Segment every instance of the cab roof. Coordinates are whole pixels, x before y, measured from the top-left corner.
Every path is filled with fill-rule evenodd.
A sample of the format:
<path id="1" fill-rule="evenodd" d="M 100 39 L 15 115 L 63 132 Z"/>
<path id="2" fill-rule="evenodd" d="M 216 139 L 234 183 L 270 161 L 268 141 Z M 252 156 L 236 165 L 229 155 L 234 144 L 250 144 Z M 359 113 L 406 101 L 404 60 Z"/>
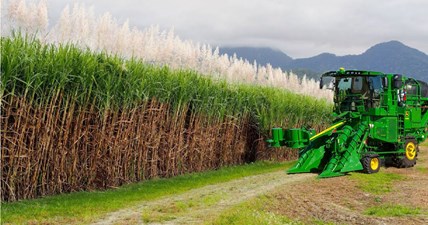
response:
<path id="1" fill-rule="evenodd" d="M 323 74 L 322 73 L 322 77 L 327 76 L 337 77 L 344 76 L 374 76 L 387 75 L 381 72 L 374 71 L 356 70 L 346 70 L 343 68 L 341 68 L 337 71 L 330 71 Z"/>

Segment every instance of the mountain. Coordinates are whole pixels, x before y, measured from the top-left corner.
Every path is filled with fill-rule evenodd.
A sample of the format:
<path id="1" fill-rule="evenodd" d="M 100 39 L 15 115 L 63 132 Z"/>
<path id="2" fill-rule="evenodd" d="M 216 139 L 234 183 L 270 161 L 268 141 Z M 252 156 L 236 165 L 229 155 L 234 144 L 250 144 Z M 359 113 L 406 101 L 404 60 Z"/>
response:
<path id="1" fill-rule="evenodd" d="M 236 53 L 238 57 L 242 57 L 251 61 L 255 60 L 260 64 L 270 63 L 273 67 L 279 67 L 287 71 L 291 70 L 298 74 L 306 74 L 310 77 L 316 78 L 323 72 L 331 70 L 336 70 L 341 67 L 348 69 L 356 69 L 378 71 L 389 73 L 397 73 L 406 75 L 421 80 L 428 81 L 428 55 L 416 49 L 409 47 L 398 41 L 391 41 L 375 45 L 363 53 L 358 55 L 351 55 L 339 56 L 329 53 L 323 53 L 313 57 L 307 58 L 293 59 L 284 53 L 276 50 L 262 48 L 221 48 L 219 53 L 226 53 L 230 55 Z"/>
<path id="2" fill-rule="evenodd" d="M 270 48 L 262 48 L 242 47 L 238 47 L 236 48 L 220 48 L 220 54 L 224 54 L 226 53 L 230 56 L 236 53 L 239 58 L 248 59 L 251 63 L 255 60 L 258 64 L 265 65 L 269 63 L 274 67 L 280 67 L 284 64 L 290 63 L 294 60 L 291 57 L 279 50 L 275 50 Z"/>

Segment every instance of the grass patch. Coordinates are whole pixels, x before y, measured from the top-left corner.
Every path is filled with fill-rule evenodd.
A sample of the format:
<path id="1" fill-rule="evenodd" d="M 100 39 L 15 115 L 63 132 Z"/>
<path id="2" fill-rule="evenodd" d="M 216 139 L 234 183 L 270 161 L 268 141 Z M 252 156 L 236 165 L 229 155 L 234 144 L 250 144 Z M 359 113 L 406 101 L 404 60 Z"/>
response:
<path id="1" fill-rule="evenodd" d="M 191 212 L 200 209 L 201 207 L 208 208 L 222 200 L 222 198 L 226 193 L 215 193 L 212 195 L 198 196 L 194 198 L 183 200 L 176 201 L 168 205 L 160 205 L 150 208 L 145 209 L 142 215 L 142 220 L 147 223 L 151 222 L 151 223 L 155 222 L 158 223 L 162 222 L 169 221 L 178 217 L 185 213 Z"/>
<path id="2" fill-rule="evenodd" d="M 144 212 L 142 216 L 142 221 L 145 223 L 159 223 L 168 221 L 173 220 L 176 218 L 175 216 L 166 214 L 159 212 L 155 212 L 149 211 L 151 212 Z"/>
<path id="3" fill-rule="evenodd" d="M 396 180 L 397 181 L 405 179 L 405 177 L 401 175 L 392 173 L 379 172 L 379 173 L 372 174 L 356 173 L 351 173 L 351 174 L 350 178 L 356 180 L 358 183 L 358 187 L 362 190 L 369 193 L 376 194 L 383 194 L 388 193 L 392 190 L 393 184 Z"/>
<path id="4" fill-rule="evenodd" d="M 47 197 L 38 199 L 21 201 L 1 204 L 2 209 L 1 212 L 2 223 L 7 223 L 22 224 L 31 222 L 38 223 L 44 222 L 53 223 L 88 223 L 103 214 L 123 208 L 132 206 L 144 201 L 150 200 L 169 195 L 182 193 L 191 189 L 213 184 L 224 182 L 248 176 L 281 170 L 290 167 L 294 162 L 281 163 L 267 162 L 257 162 L 240 166 L 227 167 L 214 171 L 184 175 L 166 179 L 159 179 L 146 181 L 134 184 L 126 185 L 119 188 L 105 191 L 84 192 L 80 192 Z M 216 200 L 214 199 L 206 199 L 207 204 Z"/>
<path id="5" fill-rule="evenodd" d="M 204 197 L 203 197 L 201 201 L 203 205 L 211 206 L 216 204 L 222 199 L 223 193 L 219 193 L 216 195 L 212 195 Z"/>
<path id="6" fill-rule="evenodd" d="M 249 225 L 278 224 L 304 224 L 299 222 L 294 221 L 284 216 L 265 210 L 265 206 L 271 202 L 267 196 L 261 196 L 246 202 L 242 203 L 227 210 L 216 219 L 206 224 L 215 225 Z"/>
<path id="7" fill-rule="evenodd" d="M 428 173 L 428 168 L 426 167 L 416 167 L 417 170 L 422 173 Z"/>
<path id="8" fill-rule="evenodd" d="M 421 142 L 420 146 L 428 147 L 428 141 L 426 141 L 422 143 Z"/>
<path id="9" fill-rule="evenodd" d="M 364 214 L 372 216 L 385 217 L 400 217 L 405 216 L 418 215 L 422 213 L 422 210 L 419 208 L 400 205 L 385 204 L 383 205 L 376 206 L 368 208 L 364 212 Z"/>
<path id="10" fill-rule="evenodd" d="M 255 198 L 245 202 L 237 205 L 225 211 L 219 216 L 215 220 L 205 223 L 207 225 L 271 225 L 281 225 L 286 224 L 301 225 L 309 223 L 309 224 L 328 225 L 334 224 L 335 223 L 324 221 L 317 219 L 313 218 L 307 221 L 300 221 L 295 218 L 293 219 L 289 218 L 286 216 L 273 212 L 269 210 L 270 206 L 277 204 L 271 195 L 262 195 Z"/>

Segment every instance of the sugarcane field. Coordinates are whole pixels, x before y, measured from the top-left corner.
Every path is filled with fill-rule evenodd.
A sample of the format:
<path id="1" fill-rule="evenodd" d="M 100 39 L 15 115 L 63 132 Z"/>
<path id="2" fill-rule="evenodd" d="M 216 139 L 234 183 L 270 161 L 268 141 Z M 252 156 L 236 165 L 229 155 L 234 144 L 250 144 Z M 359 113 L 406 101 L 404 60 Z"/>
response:
<path id="1" fill-rule="evenodd" d="M 0 69 L 1 121 L 0 224 L 237 224 L 428 224 L 428 59 L 427 30 L 422 27 L 428 19 L 424 10 L 428 3 L 422 0 L 369 2 L 327 0 L 322 3 L 308 0 L 264 1 L 158 1 L 2 0 L 1 5 L 1 64 Z"/>

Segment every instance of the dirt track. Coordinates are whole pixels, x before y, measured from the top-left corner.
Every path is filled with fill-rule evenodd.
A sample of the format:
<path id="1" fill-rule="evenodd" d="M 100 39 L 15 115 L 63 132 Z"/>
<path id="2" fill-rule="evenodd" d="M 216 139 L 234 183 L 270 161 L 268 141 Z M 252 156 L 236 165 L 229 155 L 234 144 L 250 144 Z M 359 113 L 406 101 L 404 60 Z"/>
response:
<path id="1" fill-rule="evenodd" d="M 112 213 L 93 224 L 140 224 L 144 223 L 153 224 L 159 223 L 166 224 L 199 224 L 210 218 L 214 218 L 218 215 L 225 209 L 261 194 L 268 193 L 276 188 L 293 184 L 301 183 L 313 179 L 316 175 L 312 174 L 288 175 L 283 171 L 247 177 L 240 179 L 215 185 L 211 185 L 189 191 L 182 194 L 164 198 L 154 201 L 147 202 L 132 208 L 125 209 Z"/>
<path id="2" fill-rule="evenodd" d="M 344 224 L 428 224 L 428 216 L 424 215 L 397 217 L 379 217 L 363 215 L 364 210 L 379 203 L 396 204 L 418 207 L 424 211 L 428 212 L 428 152 L 428 148 L 422 148 L 416 168 L 401 169 L 393 168 L 380 168 L 388 172 L 399 173 L 407 178 L 394 184 L 393 189 L 389 194 L 377 195 L 366 193 L 359 189 L 356 181 L 347 176 L 328 179 L 314 179 L 317 174 L 308 174 L 288 175 L 283 171 L 248 177 L 232 181 L 195 189 L 182 194 L 163 198 L 155 201 L 146 202 L 134 207 L 121 210 L 107 215 L 94 224 L 199 224 L 214 219 L 224 211 L 230 207 L 262 194 L 266 194 L 273 197 L 273 201 L 266 206 L 266 210 L 274 213 L 283 215 L 301 222 L 310 224 L 320 221 Z"/>

